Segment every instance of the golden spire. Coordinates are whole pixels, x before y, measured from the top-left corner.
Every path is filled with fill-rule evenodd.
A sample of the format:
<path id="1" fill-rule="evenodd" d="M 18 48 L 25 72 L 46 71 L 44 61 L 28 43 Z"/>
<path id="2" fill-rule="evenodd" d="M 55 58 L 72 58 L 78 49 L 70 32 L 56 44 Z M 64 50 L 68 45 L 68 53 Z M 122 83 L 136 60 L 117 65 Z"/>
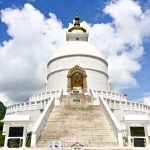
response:
<path id="1" fill-rule="evenodd" d="M 74 26 L 80 26 L 79 20 L 80 20 L 79 16 L 77 14 L 74 18 L 75 21 Z"/>
<path id="2" fill-rule="evenodd" d="M 85 30 L 84 28 L 80 26 L 80 22 L 79 21 L 80 19 L 77 13 L 76 16 L 74 18 L 75 22 L 73 27 L 68 30 L 68 32 L 72 32 L 74 30 L 83 30 L 81 31 L 86 32 L 86 28 Z"/>

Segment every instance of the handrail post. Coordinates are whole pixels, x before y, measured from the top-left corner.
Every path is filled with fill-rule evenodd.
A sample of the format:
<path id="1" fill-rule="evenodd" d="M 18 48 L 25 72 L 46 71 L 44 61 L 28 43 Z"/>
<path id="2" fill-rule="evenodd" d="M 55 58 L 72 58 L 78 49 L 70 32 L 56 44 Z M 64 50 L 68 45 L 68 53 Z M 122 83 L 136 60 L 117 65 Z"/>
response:
<path id="1" fill-rule="evenodd" d="M 98 94 L 99 93 L 95 93 L 93 89 L 90 89 L 90 94 L 92 98 L 94 106 L 95 105 L 99 105 L 100 104 L 98 98 L 97 100 Z M 97 92 L 97 91 L 96 90 L 96 92 Z"/>
<path id="2" fill-rule="evenodd" d="M 63 93 L 63 89 L 60 89 L 57 94 L 57 91 L 55 94 L 55 105 L 58 105 L 59 106 L 61 102 L 61 100 Z"/>

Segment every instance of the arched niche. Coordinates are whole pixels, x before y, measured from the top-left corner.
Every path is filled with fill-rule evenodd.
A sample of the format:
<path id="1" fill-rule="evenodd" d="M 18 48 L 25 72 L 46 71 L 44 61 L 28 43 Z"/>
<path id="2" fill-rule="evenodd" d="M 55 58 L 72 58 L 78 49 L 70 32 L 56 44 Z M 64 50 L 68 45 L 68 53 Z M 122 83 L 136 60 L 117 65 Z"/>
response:
<path id="1" fill-rule="evenodd" d="M 70 92 L 74 90 L 79 90 L 83 92 L 86 92 L 87 90 L 87 82 L 86 80 L 87 76 L 85 70 L 81 67 L 77 65 L 75 66 L 69 70 L 67 77 L 68 79 L 67 91 Z"/>

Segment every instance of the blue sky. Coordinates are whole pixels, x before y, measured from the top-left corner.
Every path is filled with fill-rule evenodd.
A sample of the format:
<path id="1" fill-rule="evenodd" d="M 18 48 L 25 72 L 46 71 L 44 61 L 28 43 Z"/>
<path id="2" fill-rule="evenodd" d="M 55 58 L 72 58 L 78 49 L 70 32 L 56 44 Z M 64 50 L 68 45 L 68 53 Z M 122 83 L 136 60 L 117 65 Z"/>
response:
<path id="1" fill-rule="evenodd" d="M 42 76 L 38 74 L 43 69 L 42 65 L 45 65 L 49 58 L 41 53 L 39 49 L 36 50 L 41 56 L 44 63 L 38 60 L 30 61 L 34 58 L 29 58 L 29 53 L 26 49 L 30 50 L 30 55 L 34 56 L 35 52 L 31 49 L 37 44 L 27 47 L 23 44 L 18 45 L 17 36 L 27 43 L 26 38 L 28 38 L 28 34 L 24 36 L 25 30 L 29 31 L 29 35 L 33 34 L 31 30 L 24 26 L 28 20 L 28 18 L 24 18 L 24 13 L 32 9 L 30 14 L 34 13 L 38 16 L 44 16 L 43 25 L 46 21 L 50 21 L 49 24 L 53 30 L 44 31 L 47 36 L 43 36 L 45 40 L 38 39 L 42 44 L 38 46 L 42 48 L 43 42 L 48 43 L 47 37 L 51 37 L 50 34 L 55 30 L 59 30 L 63 34 L 66 29 L 73 20 L 74 15 L 78 13 L 84 25 L 88 27 L 91 33 L 90 42 L 102 50 L 103 55 L 108 59 L 108 62 L 112 63 L 110 71 L 114 72 L 116 70 L 118 78 L 121 75 L 120 79 L 125 81 L 117 81 L 114 79 L 115 73 L 110 74 L 112 81 L 114 84 L 114 90 L 118 90 L 127 94 L 130 100 L 136 99 L 141 101 L 142 100 L 150 98 L 150 49 L 149 51 L 150 43 L 150 32 L 149 25 L 150 15 L 149 11 L 150 5 L 150 0 L 127 0 L 124 4 L 120 1 L 102 0 L 78 0 L 76 1 L 66 0 L 0 0 L 0 8 L 1 12 L 0 29 L 1 36 L 0 37 L 0 58 L 3 58 L 0 63 L 0 85 L 1 83 L 0 93 L 1 97 L 7 98 L 7 104 L 10 101 L 17 101 L 26 100 L 34 91 L 39 90 L 43 87 L 46 74 Z M 48 45 L 51 52 L 47 49 L 43 49 L 51 54 L 55 48 L 63 43 L 63 38 L 58 39 L 49 39 L 50 43 L 59 43 L 55 45 L 52 44 Z M 124 36 L 123 34 L 127 31 L 134 33 L 135 37 L 128 35 Z M 17 26 L 20 22 L 22 28 L 21 32 L 17 33 Z M 129 62 L 125 68 L 124 72 L 122 65 L 124 65 L 123 58 L 127 62 Z M 132 17 L 129 21 L 129 25 L 126 24 L 125 20 L 127 16 Z M 19 69 L 18 63 L 27 65 L 23 65 L 24 70 Z M 19 14 L 21 19 L 19 23 L 15 19 Z M 31 74 L 36 74 L 34 78 L 28 79 Z M 48 13 L 51 13 L 58 18 L 56 20 Z M 140 27 L 134 30 L 135 22 Z M 102 45 L 101 40 L 106 40 L 106 45 Z M 50 23 L 54 21 L 56 24 L 54 28 Z M 32 85 L 29 84 L 25 86 L 24 84 L 31 81 Z M 119 36 L 122 41 L 121 44 L 119 42 L 118 44 Z M 22 53 L 17 51 L 22 48 Z M 11 72 L 16 69 L 16 74 Z M 122 10 L 123 4 L 126 8 Z M 99 40 L 93 39 L 97 36 Z M 111 46 L 110 44 L 114 39 L 114 42 Z M 36 67 L 40 62 L 41 66 Z M 118 58 L 119 61 L 113 62 Z M 41 29 L 38 26 L 36 30 Z M 106 35 L 105 39 L 101 37 Z M 117 65 L 118 69 L 114 69 Z M 4 68 L 4 65 L 9 67 Z M 121 72 L 125 73 L 122 76 Z M 15 10 L 21 11 L 19 13 Z M 35 57 L 38 58 L 39 54 Z M 34 23 L 34 17 L 33 19 L 33 25 Z M 59 28 L 56 28 L 57 24 Z M 130 58 L 127 58 L 128 54 Z M 8 80 L 5 83 L 4 80 Z M 114 46 L 115 44 L 119 46 Z M 109 44 L 111 48 L 109 49 Z"/>
<path id="2" fill-rule="evenodd" d="M 102 14 L 103 9 L 105 6 L 109 1 L 87 0 L 86 0 L 86 4 L 84 0 L 80 0 L 76 2 L 72 2 L 69 0 L 60 0 L 48 0 L 50 1 L 44 0 L 1 0 L 0 5 L 0 9 L 9 8 L 11 7 L 16 8 L 21 8 L 25 5 L 23 4 L 29 3 L 42 12 L 45 16 L 46 17 L 48 17 L 49 12 L 56 14 L 56 15 L 62 22 L 64 27 L 68 27 L 68 24 L 73 21 L 73 16 L 77 13 L 79 13 L 81 19 L 86 21 L 90 23 L 104 22 L 108 22 L 111 18 L 103 13 Z M 7 26 L 1 22 L 0 27 L 1 33 L 3 33 L 3 36 L 0 37 L 0 41 L 2 41 L 8 38 L 9 38 L 6 32 L 7 28 Z"/>

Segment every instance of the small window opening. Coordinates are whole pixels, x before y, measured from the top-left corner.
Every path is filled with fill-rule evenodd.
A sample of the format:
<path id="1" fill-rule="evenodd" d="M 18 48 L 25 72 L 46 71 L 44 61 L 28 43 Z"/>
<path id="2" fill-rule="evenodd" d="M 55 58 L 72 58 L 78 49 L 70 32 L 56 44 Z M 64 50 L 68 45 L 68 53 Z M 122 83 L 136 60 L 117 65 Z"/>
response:
<path id="1" fill-rule="evenodd" d="M 79 37 L 77 37 L 76 39 L 78 42 L 79 38 Z"/>

